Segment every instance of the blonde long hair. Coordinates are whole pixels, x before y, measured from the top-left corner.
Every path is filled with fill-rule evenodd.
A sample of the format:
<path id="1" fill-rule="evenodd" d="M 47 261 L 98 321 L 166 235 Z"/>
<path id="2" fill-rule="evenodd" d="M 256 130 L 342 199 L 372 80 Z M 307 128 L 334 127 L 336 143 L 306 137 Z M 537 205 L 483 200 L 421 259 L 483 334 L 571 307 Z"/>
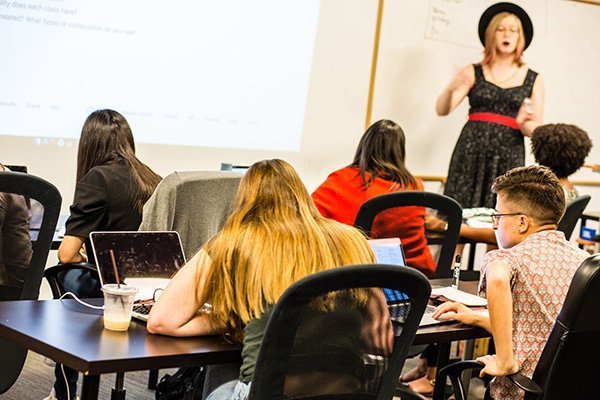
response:
<path id="1" fill-rule="evenodd" d="M 523 65 L 522 56 L 525 46 L 525 40 L 523 28 L 521 21 L 516 15 L 508 12 L 502 12 L 497 14 L 492 18 L 485 31 L 485 38 L 484 57 L 481 63 L 483 65 L 492 64 L 497 55 L 497 49 L 495 37 L 495 34 L 502 20 L 509 16 L 513 16 L 517 21 L 517 23 L 519 38 L 517 42 L 516 50 L 514 56 L 514 60 L 517 64 L 519 66 Z"/>
<path id="2" fill-rule="evenodd" d="M 199 299 L 200 303 L 210 302 L 212 306 L 211 318 L 214 325 L 227 330 L 239 339 L 244 325 L 254 318 L 259 318 L 268 306 L 274 304 L 290 285 L 309 274 L 343 265 L 374 262 L 374 256 L 364 236 L 356 229 L 321 216 L 295 170 L 285 160 L 262 160 L 252 165 L 244 175 L 239 188 L 234 211 L 225 224 L 223 230 L 206 244 L 205 248 L 212 261 L 206 276 L 206 284 Z"/>

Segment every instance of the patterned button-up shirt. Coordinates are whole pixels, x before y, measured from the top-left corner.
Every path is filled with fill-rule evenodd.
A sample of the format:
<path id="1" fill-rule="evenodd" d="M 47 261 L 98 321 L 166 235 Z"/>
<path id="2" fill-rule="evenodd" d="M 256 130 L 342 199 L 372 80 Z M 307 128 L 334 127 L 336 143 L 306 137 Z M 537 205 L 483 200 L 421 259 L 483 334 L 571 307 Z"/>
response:
<path id="1" fill-rule="evenodd" d="M 482 269 L 479 291 L 479 296 L 486 297 L 486 268 L 494 261 L 503 261 L 510 267 L 510 280 L 513 303 L 512 335 L 514 356 L 521 367 L 521 374 L 531 377 L 556 319 L 561 309 L 573 276 L 580 265 L 590 255 L 566 240 L 563 233 L 555 230 L 548 230 L 533 234 L 520 243 L 509 249 L 502 249 L 490 252 L 486 255 Z M 494 399 L 522 399 L 525 393 L 515 386 L 506 378 L 496 378 L 492 383 L 491 393 Z"/>

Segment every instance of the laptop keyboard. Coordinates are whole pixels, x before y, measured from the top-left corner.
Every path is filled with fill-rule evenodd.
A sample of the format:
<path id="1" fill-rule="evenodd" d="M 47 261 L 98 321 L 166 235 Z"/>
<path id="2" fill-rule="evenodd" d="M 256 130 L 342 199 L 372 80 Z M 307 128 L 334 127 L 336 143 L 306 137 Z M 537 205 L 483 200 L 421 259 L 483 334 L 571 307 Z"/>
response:
<path id="1" fill-rule="evenodd" d="M 152 302 L 146 302 L 142 303 L 134 304 L 133 308 L 133 312 L 139 314 L 143 315 L 147 315 L 149 314 L 153 304 L 155 304 Z"/>

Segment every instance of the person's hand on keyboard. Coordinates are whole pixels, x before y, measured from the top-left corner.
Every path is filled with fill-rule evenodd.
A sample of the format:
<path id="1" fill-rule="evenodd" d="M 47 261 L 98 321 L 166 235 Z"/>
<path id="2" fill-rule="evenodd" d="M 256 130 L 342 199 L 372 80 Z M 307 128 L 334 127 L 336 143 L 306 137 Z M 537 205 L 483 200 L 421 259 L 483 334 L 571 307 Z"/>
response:
<path id="1" fill-rule="evenodd" d="M 440 320 L 453 320 L 470 325 L 481 326 L 478 324 L 478 320 L 481 315 L 475 312 L 466 306 L 460 303 L 454 302 L 445 302 L 437 307 L 433 314 L 433 318 Z"/>

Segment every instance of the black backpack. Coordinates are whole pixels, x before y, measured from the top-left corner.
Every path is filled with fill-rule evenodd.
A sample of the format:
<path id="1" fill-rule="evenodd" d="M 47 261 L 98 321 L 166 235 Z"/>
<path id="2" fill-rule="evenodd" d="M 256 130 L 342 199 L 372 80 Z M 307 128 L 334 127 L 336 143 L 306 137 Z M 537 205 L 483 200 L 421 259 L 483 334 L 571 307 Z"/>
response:
<path id="1" fill-rule="evenodd" d="M 190 367 L 188 368 L 180 368 L 174 375 L 165 374 L 156 386 L 155 396 L 156 400 L 201 400 L 205 375 L 206 371 L 204 367 Z"/>

